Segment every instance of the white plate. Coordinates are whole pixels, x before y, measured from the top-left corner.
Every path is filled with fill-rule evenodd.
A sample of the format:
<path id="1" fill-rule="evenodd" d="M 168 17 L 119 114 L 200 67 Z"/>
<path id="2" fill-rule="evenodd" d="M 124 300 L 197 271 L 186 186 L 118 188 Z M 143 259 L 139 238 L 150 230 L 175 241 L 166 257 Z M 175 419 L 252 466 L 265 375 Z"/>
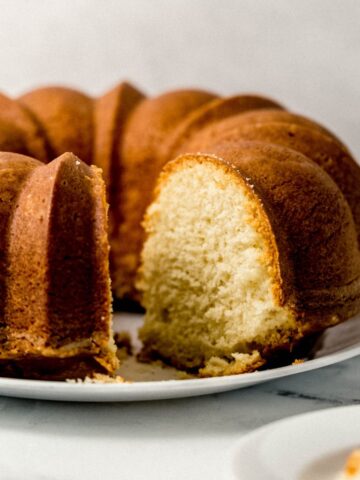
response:
<path id="1" fill-rule="evenodd" d="M 360 447 L 360 406 L 333 408 L 292 417 L 273 423 L 256 430 L 242 438 L 235 446 L 233 451 L 229 470 L 224 478 L 230 480 L 336 480 L 344 465 L 347 457 L 352 450 Z"/>
<path id="2" fill-rule="evenodd" d="M 182 379 L 175 369 L 139 364 L 132 357 L 125 361 L 119 373 L 131 382 L 122 384 L 89 384 L 0 378 L 0 395 L 28 398 L 51 400 L 93 402 L 135 401 L 165 399 L 195 396 L 228 391 L 246 387 L 287 376 L 309 371 L 337 363 L 356 356 L 360 354 L 360 315 L 345 323 L 328 330 L 324 333 L 312 358 L 303 363 L 246 374 L 214 378 L 194 379 Z M 114 320 L 115 330 L 126 330 L 131 333 L 136 349 L 140 346 L 136 336 L 137 329 L 141 323 L 141 315 L 117 314 Z"/>

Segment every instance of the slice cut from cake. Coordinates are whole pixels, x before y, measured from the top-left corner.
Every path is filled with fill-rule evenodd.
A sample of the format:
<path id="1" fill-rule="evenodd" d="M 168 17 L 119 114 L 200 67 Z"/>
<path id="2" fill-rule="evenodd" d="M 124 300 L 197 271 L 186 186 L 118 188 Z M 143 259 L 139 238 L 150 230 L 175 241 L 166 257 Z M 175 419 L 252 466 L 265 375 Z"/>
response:
<path id="1" fill-rule="evenodd" d="M 111 298 L 108 266 L 107 211 L 104 186 L 99 168 L 88 166 L 69 152 L 46 165 L 23 155 L 1 153 L 0 158 L 0 199 L 1 256 L 0 271 L 1 301 L 0 306 L 1 328 L 0 358 L 2 374 L 38 378 L 79 378 L 96 372 L 114 373 L 117 363 L 111 328 Z"/>
<path id="2" fill-rule="evenodd" d="M 332 179 L 318 166 L 306 157 L 287 148 L 250 142 L 242 142 L 215 147 L 212 154 L 185 155 L 166 165 L 158 183 L 154 200 L 147 212 L 145 223 L 147 238 L 144 246 L 138 284 L 146 311 L 145 323 L 140 332 L 145 356 L 160 357 L 177 367 L 197 371 L 204 376 L 235 374 L 254 370 L 282 352 L 289 352 L 305 337 L 335 324 L 360 311 L 360 263 L 355 226 L 348 204 Z"/>

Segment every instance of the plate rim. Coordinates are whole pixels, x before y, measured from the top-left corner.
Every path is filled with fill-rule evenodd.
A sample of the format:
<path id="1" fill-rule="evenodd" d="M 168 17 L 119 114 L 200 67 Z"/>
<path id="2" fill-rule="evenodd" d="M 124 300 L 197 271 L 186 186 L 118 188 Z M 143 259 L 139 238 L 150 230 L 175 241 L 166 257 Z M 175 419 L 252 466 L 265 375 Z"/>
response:
<path id="1" fill-rule="evenodd" d="M 41 399 L 47 400 L 100 402 L 115 401 L 135 401 L 177 398 L 223 392 L 243 387 L 243 388 L 293 375 L 310 371 L 342 362 L 360 355 L 360 343 L 341 350 L 298 364 L 293 364 L 271 369 L 235 375 L 205 378 L 160 380 L 122 383 L 93 383 L 20 379 L 14 378 L 0 377 L 0 395 L 9 397 Z M 46 394 L 59 392 L 59 398 L 52 398 Z M 92 398 L 90 394 L 101 394 L 104 398 Z M 77 398 L 78 393 L 90 396 L 87 398 Z M 74 395 L 74 398 L 64 398 L 60 394 Z M 154 398 L 150 398 L 146 395 L 154 393 Z M 167 395 L 163 394 L 164 386 L 167 390 Z M 118 393 L 118 398 L 114 399 L 114 393 Z M 136 398 L 131 397 L 132 392 Z M 109 399 L 105 398 L 109 393 Z M 123 399 L 121 394 L 125 394 Z M 126 398 L 127 394 L 131 396 Z"/>
<path id="2" fill-rule="evenodd" d="M 271 421 L 263 425 L 248 432 L 240 438 L 235 441 L 228 454 L 228 460 L 224 469 L 225 476 L 224 478 L 232 480 L 243 480 L 236 476 L 235 477 L 234 465 L 235 459 L 240 449 L 258 437 L 267 433 L 270 429 L 274 429 L 287 423 L 296 422 L 313 417 L 326 416 L 333 413 L 339 413 L 339 410 L 351 412 L 351 409 L 360 413 L 360 404 L 353 404 L 351 405 L 345 405 L 322 408 L 301 413 L 293 414 L 277 420 Z"/>

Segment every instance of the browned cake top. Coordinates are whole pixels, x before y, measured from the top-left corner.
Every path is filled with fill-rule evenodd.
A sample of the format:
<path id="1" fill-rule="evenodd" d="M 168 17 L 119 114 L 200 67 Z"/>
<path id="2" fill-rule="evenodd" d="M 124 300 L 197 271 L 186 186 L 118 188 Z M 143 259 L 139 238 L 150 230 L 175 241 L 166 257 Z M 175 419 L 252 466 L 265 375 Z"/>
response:
<path id="1" fill-rule="evenodd" d="M 16 154 L 0 153 L 1 200 L 0 205 L 0 290 L 1 344 L 0 358 L 3 362 L 14 361 L 25 376 L 33 375 L 50 376 L 51 370 L 56 377 L 71 372 L 80 374 L 86 367 L 89 374 L 96 367 L 111 372 L 116 368 L 117 362 L 111 347 L 110 321 L 111 301 L 108 260 L 108 247 L 105 190 L 99 169 L 89 167 L 69 152 L 46 165 L 31 158 Z M 11 368 L 6 363 L 5 370 Z"/>
<path id="2" fill-rule="evenodd" d="M 224 119 L 211 126 L 215 134 L 219 134 L 230 129 L 238 127 L 240 125 L 245 124 L 249 125 L 251 124 L 274 123 L 272 122 L 281 123 L 293 124 L 310 128 L 317 130 L 322 133 L 328 135 L 341 144 L 341 141 L 328 129 L 314 120 L 292 112 L 282 109 L 274 109 L 270 108 L 261 109 L 252 110 L 233 115 L 230 117 Z"/>
<path id="3" fill-rule="evenodd" d="M 265 97 L 253 95 L 237 95 L 232 97 L 215 99 L 211 102 L 206 104 L 196 110 L 181 122 L 175 131 L 167 138 L 165 143 L 161 147 L 161 155 L 165 160 L 170 160 L 183 151 L 183 145 L 188 142 L 195 135 L 205 127 L 216 123 L 222 120 L 240 113 L 260 109 L 264 109 L 269 108 L 273 109 L 282 108 L 278 103 Z"/>
<path id="4" fill-rule="evenodd" d="M 19 153 L 23 153 L 23 146 L 25 143 L 26 149 L 26 153 L 42 161 L 46 161 L 48 158 L 48 151 L 45 138 L 42 133 L 40 126 L 26 108 L 23 108 L 20 103 L 11 99 L 0 93 L 0 119 L 8 124 L 12 124 L 17 129 L 22 132 L 23 140 L 19 145 L 12 138 L 13 145 L 12 147 L 14 152 Z M 1 149 L 5 151 L 6 145 L 1 144 Z M 8 133 L 12 135 L 12 131 Z M 6 140 L 8 145 L 9 140 Z"/>
<path id="5" fill-rule="evenodd" d="M 224 129 L 218 128 L 218 124 L 199 132 L 184 148 L 185 151 L 196 152 L 206 152 L 211 153 L 215 145 L 219 143 L 239 141 L 254 141 L 269 144 L 281 145 L 303 154 L 315 162 L 330 175 L 344 195 L 350 206 L 360 240 L 360 169 L 345 147 L 332 137 L 313 127 L 283 122 L 250 123 L 240 121 L 237 125 L 233 122 L 232 128 Z"/>
<path id="6" fill-rule="evenodd" d="M 33 90 L 19 98 L 19 104 L 23 106 L 27 109 L 38 124 L 41 129 L 42 135 L 47 142 L 50 155 L 48 159 L 53 158 L 66 152 L 71 152 L 78 156 L 86 163 L 91 164 L 92 160 L 93 128 L 93 100 L 86 95 L 78 91 L 72 89 L 59 87 L 46 87 L 35 90 Z"/>
<path id="7" fill-rule="evenodd" d="M 349 206 L 334 182 L 324 171 L 306 157 L 287 148 L 253 142 L 234 142 L 214 147 L 212 154 L 234 167 L 258 193 L 271 220 L 274 233 L 279 244 L 284 278 L 293 278 L 292 292 L 296 292 L 298 308 L 306 308 L 314 311 L 328 308 L 341 307 L 353 297 L 357 306 L 360 299 L 360 259 L 357 244 L 355 227 Z M 292 275 L 286 275 L 288 270 Z"/>
<path id="8" fill-rule="evenodd" d="M 166 93 L 160 96 L 143 101 L 135 110 L 130 118 L 124 135 L 123 146 L 123 160 L 126 164 L 127 161 L 139 164 L 145 159 L 153 160 L 157 153 L 161 144 L 169 134 L 191 112 L 197 109 L 215 99 L 215 95 L 203 91 L 195 90 L 179 90 Z"/>
<path id="9" fill-rule="evenodd" d="M 120 165 L 119 150 L 125 124 L 131 112 L 140 101 L 145 99 L 144 95 L 130 84 L 123 82 L 118 85 L 101 97 L 97 99 L 95 103 L 94 116 L 95 131 L 94 142 L 94 154 L 93 163 L 102 169 L 104 179 L 109 189 L 111 180 L 115 179 L 119 173 Z"/>
<path id="10" fill-rule="evenodd" d="M 65 151 L 72 151 L 88 164 L 93 163 L 102 168 L 110 206 L 109 214 L 113 289 L 118 298 L 124 295 L 137 298 L 134 282 L 143 240 L 142 217 L 151 199 L 154 184 L 163 165 L 180 153 L 203 151 L 209 152 L 217 142 L 247 140 L 282 145 L 303 153 L 321 166 L 334 180 L 344 195 L 350 206 L 360 238 L 360 169 L 345 146 L 328 130 L 314 121 L 299 115 L 285 111 L 279 103 L 266 97 L 254 95 L 235 95 L 224 99 L 202 90 L 181 90 L 171 91 L 154 98 L 147 98 L 138 90 L 127 83 L 121 83 L 99 98 L 93 99 L 76 90 L 60 87 L 49 87 L 33 90 L 14 101 L 0 94 L 0 149 L 27 154 L 46 162 Z"/>

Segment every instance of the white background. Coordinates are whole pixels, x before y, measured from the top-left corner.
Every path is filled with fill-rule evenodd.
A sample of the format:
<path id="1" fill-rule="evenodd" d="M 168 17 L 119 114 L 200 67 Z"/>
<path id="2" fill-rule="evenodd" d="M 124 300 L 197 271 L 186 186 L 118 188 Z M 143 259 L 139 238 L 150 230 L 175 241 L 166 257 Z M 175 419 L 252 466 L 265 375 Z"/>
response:
<path id="1" fill-rule="evenodd" d="M 293 110 L 312 116 L 328 125 L 343 139 L 360 158 L 360 1 L 356 0 L 142 0 L 57 0 L 0 0 L 0 89 L 14 96 L 41 84 L 66 84 L 96 95 L 111 87 L 121 79 L 128 79 L 150 94 L 157 94 L 171 88 L 197 86 L 227 94 L 246 91 L 263 93 L 275 97 Z M 247 390 L 195 399 L 122 405 L 75 405 L 0 398 L 0 478 L 57 479 L 146 479 L 150 480 L 197 479 L 218 480 L 235 439 L 255 427 L 284 416 L 327 406 L 359 403 L 358 382 L 359 360 L 352 360 L 341 365 Z"/>
<path id="2" fill-rule="evenodd" d="M 315 117 L 332 127 L 360 157 L 359 115 L 360 103 L 360 0 L 97 0 L 0 0 L 0 89 L 16 95 L 38 85 L 60 83 L 83 89 L 97 95 L 126 77 L 151 94 L 157 94 L 167 89 L 189 86 L 203 87 L 225 94 L 245 91 L 260 92 L 273 96 L 292 109 Z"/>

